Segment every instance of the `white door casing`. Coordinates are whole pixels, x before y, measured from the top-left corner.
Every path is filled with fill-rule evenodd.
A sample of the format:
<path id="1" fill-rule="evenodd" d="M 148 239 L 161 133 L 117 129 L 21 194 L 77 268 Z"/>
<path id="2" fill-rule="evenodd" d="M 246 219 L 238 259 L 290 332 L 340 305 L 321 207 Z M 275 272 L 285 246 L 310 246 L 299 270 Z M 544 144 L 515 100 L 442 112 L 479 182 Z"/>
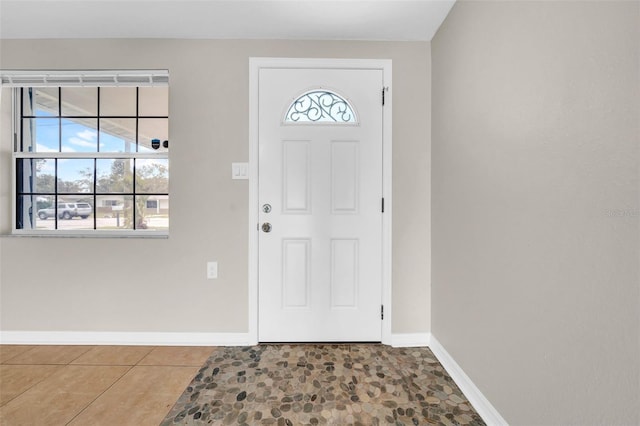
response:
<path id="1" fill-rule="evenodd" d="M 391 325 L 390 244 L 391 193 L 390 170 L 390 97 L 387 91 L 384 110 L 382 104 L 382 91 L 390 72 L 390 61 L 251 59 L 251 66 L 250 251 L 249 317 L 250 339 L 254 344 L 258 341 L 389 341 Z M 289 105 L 304 92 L 318 89 L 331 91 L 347 99 L 355 111 L 358 123 L 322 123 L 292 124 L 283 122 Z M 260 226 L 265 223 L 270 223 L 270 232 L 264 232 Z M 382 196 L 386 199 L 385 213 L 381 211 Z M 381 319 L 381 305 L 385 305 L 385 320 Z M 267 213 L 263 209 L 265 203 L 272 207 Z"/>

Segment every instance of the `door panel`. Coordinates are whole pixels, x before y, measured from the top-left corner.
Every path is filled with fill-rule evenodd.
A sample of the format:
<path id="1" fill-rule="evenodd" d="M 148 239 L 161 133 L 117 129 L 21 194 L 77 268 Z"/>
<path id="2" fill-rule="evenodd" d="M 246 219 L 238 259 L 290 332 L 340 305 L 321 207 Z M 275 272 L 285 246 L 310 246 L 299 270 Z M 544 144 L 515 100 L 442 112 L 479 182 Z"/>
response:
<path id="1" fill-rule="evenodd" d="M 359 187 L 360 180 L 359 165 L 359 142 L 355 141 L 331 141 L 331 209 L 333 214 L 358 214 Z"/>
<path id="2" fill-rule="evenodd" d="M 359 285 L 359 269 L 358 265 L 359 261 L 359 241 L 356 239 L 332 239 L 331 244 L 331 308 L 357 308 L 359 297 L 358 293 Z"/>
<path id="3" fill-rule="evenodd" d="M 310 141 L 283 141 L 282 146 L 283 157 L 282 161 L 283 177 L 283 189 L 282 193 L 283 201 L 283 213 L 310 213 L 311 201 L 311 192 L 309 147 Z"/>
<path id="4" fill-rule="evenodd" d="M 307 239 L 283 239 L 282 246 L 282 252 L 283 290 L 282 294 L 283 298 L 282 305 L 285 308 L 309 308 L 310 262 L 311 264 L 310 253 L 311 240 Z"/>
<path id="5" fill-rule="evenodd" d="M 260 223 L 270 223 L 270 232 L 259 230 L 258 307 L 258 334 L 261 341 L 381 341 L 382 212 L 380 208 L 382 193 L 382 106 L 379 98 L 382 85 L 382 70 L 304 69 L 261 69 L 259 76 L 259 154 L 258 179 L 260 207 L 268 203 L 272 209 L 268 212 L 260 211 Z M 302 94 L 314 90 L 329 89 L 347 98 L 357 118 L 357 123 L 337 123 L 326 117 L 316 123 L 285 123 L 284 118 L 293 102 Z M 344 107 L 333 97 L 328 96 L 309 107 L 320 110 Z M 325 99 L 332 99 L 334 103 L 325 103 Z"/>

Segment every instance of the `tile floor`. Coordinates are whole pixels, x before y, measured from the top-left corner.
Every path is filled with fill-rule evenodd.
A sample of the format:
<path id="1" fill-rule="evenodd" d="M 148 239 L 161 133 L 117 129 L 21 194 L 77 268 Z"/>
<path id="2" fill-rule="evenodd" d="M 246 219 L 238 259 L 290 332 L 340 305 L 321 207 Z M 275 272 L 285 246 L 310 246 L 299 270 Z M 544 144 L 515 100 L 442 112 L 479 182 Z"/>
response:
<path id="1" fill-rule="evenodd" d="M 110 425 L 157 426 L 163 419 L 212 352 L 213 347 L 155 347 L 133 346 L 40 346 L 0 345 L 0 426 Z"/>
<path id="2" fill-rule="evenodd" d="M 452 425 L 485 425 L 465 397 L 428 348 L 397 348 L 376 344 L 355 344 L 351 345 L 265 345 L 241 348 L 215 348 L 213 353 L 164 420 L 162 426 L 183 425 L 230 424 L 243 425 L 268 424 L 281 426 L 304 425 L 414 425 L 429 424 Z"/>
<path id="3" fill-rule="evenodd" d="M 480 425 L 484 424 L 455 384 L 427 348 L 396 349 L 380 345 L 263 345 L 245 348 L 109 346 L 44 346 L 0 345 L 0 426 L 108 425 L 112 426 L 235 424 L 314 425 L 371 425 L 382 424 L 409 425 L 432 424 L 457 425 Z"/>

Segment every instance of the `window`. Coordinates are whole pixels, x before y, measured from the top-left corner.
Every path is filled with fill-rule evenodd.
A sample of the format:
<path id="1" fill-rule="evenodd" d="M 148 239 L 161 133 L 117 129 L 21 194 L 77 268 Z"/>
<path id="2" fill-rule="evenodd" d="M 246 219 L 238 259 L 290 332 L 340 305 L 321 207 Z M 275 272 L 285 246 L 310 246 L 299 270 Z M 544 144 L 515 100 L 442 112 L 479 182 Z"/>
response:
<path id="1" fill-rule="evenodd" d="M 352 107 L 346 99 L 334 92 L 326 90 L 312 90 L 303 94 L 293 101 L 287 111 L 284 121 L 286 123 L 357 123 L 356 116 Z"/>
<path id="2" fill-rule="evenodd" d="M 119 72 L 79 73 L 73 76 L 48 73 L 42 76 L 2 75 L 2 83 L 17 86 L 14 90 L 15 134 L 14 138 L 15 196 L 15 234 L 109 235 L 167 235 L 169 225 L 169 201 L 168 74 L 159 71 L 152 74 Z M 156 208 L 148 208 L 151 200 L 155 200 Z"/>

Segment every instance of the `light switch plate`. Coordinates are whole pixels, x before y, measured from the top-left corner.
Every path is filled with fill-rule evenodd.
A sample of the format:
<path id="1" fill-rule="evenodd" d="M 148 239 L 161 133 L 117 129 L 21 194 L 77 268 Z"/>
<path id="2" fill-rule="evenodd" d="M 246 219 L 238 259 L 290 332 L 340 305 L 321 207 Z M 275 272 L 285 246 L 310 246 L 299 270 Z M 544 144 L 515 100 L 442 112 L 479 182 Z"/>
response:
<path id="1" fill-rule="evenodd" d="M 218 266 L 217 262 L 213 261 L 207 263 L 207 278 L 210 279 L 216 279 L 218 276 Z"/>
<path id="2" fill-rule="evenodd" d="M 232 179 L 248 179 L 249 175 L 249 168 L 248 163 L 232 163 Z"/>

